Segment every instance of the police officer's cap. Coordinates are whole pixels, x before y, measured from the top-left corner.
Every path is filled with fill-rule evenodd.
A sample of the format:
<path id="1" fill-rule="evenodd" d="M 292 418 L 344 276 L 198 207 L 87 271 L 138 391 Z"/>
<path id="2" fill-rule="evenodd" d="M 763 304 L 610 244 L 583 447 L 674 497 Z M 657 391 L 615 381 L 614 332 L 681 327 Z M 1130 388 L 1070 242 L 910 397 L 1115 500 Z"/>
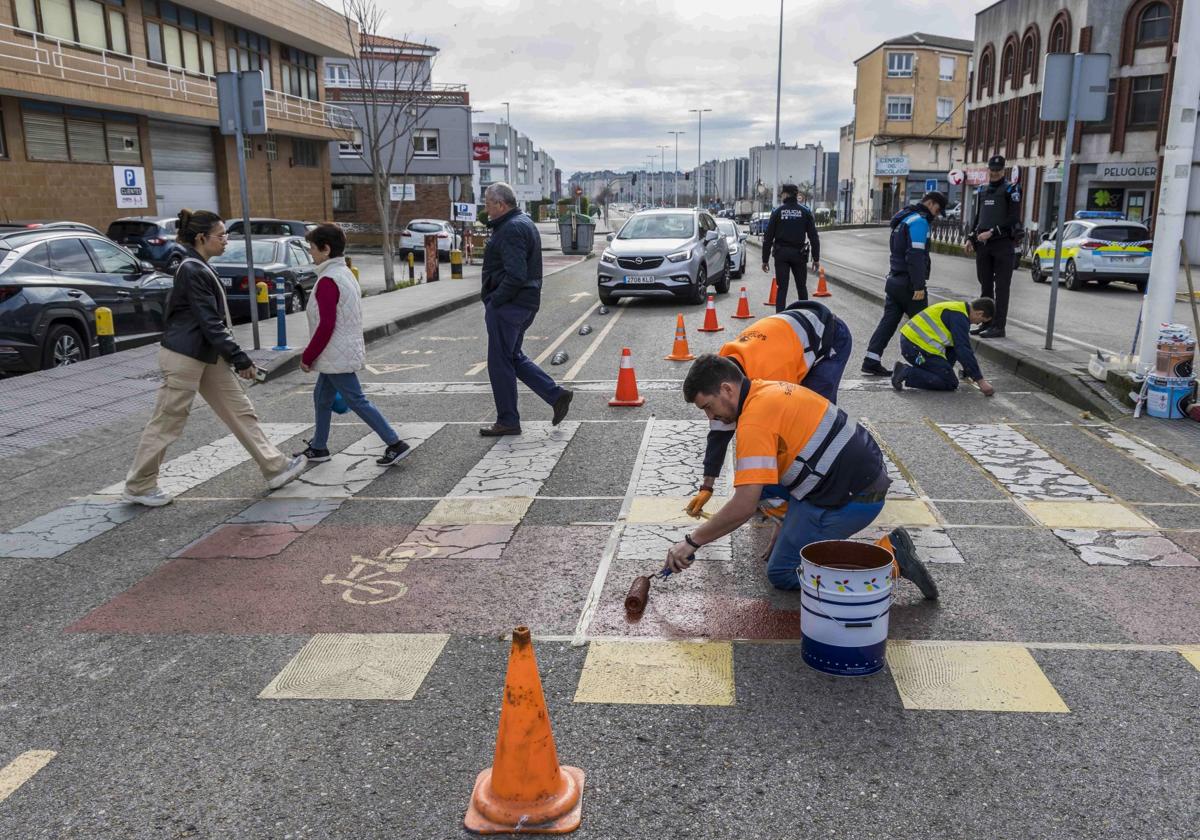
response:
<path id="1" fill-rule="evenodd" d="M 992 170 L 1002 170 L 1006 168 L 1006 159 L 1001 155 L 995 155 L 989 159 L 988 168 Z"/>
<path id="2" fill-rule="evenodd" d="M 788 183 L 784 183 L 780 188 L 780 194 L 790 194 L 796 197 L 799 193 L 799 189 L 796 184 Z"/>
<path id="3" fill-rule="evenodd" d="M 922 199 L 923 202 L 932 201 L 938 204 L 939 208 L 939 214 L 944 215 L 948 202 L 946 195 L 939 191 L 930 191 L 925 194 Z"/>

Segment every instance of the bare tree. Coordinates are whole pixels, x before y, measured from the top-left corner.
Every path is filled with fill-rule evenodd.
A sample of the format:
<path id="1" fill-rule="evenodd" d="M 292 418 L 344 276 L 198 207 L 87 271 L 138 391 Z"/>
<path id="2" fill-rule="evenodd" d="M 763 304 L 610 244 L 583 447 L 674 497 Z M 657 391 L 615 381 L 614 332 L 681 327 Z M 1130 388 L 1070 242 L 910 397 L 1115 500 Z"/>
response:
<path id="1" fill-rule="evenodd" d="M 390 291 L 396 288 L 393 241 L 402 202 L 398 202 L 395 214 L 391 212 L 390 184 L 394 174 L 404 183 L 416 151 L 413 139 L 424 124 L 433 103 L 430 95 L 434 54 L 425 42 L 416 45 L 406 37 L 396 39 L 381 35 L 387 11 L 375 0 L 343 0 L 343 9 L 352 55 L 352 71 L 356 81 L 350 92 L 353 99 L 361 108 L 350 107 L 360 135 L 364 160 L 369 168 L 382 239 L 385 288 Z M 425 61 L 411 61 L 413 51 L 424 53 Z"/>

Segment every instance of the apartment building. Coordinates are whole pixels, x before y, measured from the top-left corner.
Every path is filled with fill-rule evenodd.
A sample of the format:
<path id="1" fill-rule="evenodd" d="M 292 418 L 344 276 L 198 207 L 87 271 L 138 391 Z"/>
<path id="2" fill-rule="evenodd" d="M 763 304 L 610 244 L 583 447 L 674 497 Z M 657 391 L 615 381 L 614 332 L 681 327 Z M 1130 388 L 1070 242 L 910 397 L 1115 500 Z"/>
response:
<path id="1" fill-rule="evenodd" d="M 953 202 L 960 191 L 948 182 L 948 174 L 963 158 L 967 92 L 973 41 L 918 32 L 887 40 L 856 61 L 856 86 L 854 96 L 853 142 L 840 146 L 839 180 L 844 184 L 842 214 L 850 221 L 886 221 L 898 209 L 919 199 L 930 185 L 948 193 Z"/>
<path id="2" fill-rule="evenodd" d="M 348 136 L 349 113 L 326 100 L 321 57 L 349 55 L 344 17 L 314 0 L 272 0 L 250 5 L 224 0 L 196 0 L 185 4 L 162 0 L 17 0 L 0 7 L 0 219 L 71 219 L 104 229 L 112 219 L 129 215 L 175 215 L 182 207 L 214 209 L 226 216 L 241 214 L 235 139 L 219 135 L 215 73 L 235 69 L 262 69 L 268 90 L 265 105 L 271 134 L 246 138 L 247 171 L 252 214 L 319 220 L 331 216 L 328 141 Z"/>
<path id="3" fill-rule="evenodd" d="M 482 202 L 482 193 L 492 182 L 503 181 L 512 186 L 520 206 L 525 210 L 533 202 L 555 198 L 558 194 L 555 160 L 544 149 L 537 147 L 529 137 L 504 122 L 477 122 L 472 125 L 475 147 L 475 181 L 478 186 L 478 201 Z"/>
<path id="4" fill-rule="evenodd" d="M 754 199 L 761 209 L 773 207 L 777 201 L 780 185 L 787 183 L 793 183 L 799 186 L 810 203 L 816 193 L 823 191 L 825 167 L 825 152 L 822 144 L 789 145 L 781 142 L 778 152 L 772 142 L 749 149 L 748 168 L 748 185 Z M 776 157 L 778 161 L 778 183 L 776 179 Z"/>

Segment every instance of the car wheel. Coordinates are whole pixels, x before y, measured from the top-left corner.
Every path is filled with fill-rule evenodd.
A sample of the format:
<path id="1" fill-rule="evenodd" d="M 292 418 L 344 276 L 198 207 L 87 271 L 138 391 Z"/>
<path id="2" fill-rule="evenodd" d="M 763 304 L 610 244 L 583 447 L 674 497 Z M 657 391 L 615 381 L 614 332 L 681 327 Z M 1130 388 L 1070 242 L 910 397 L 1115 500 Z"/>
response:
<path id="1" fill-rule="evenodd" d="M 1044 283 L 1047 279 L 1041 271 L 1039 263 L 1035 261 L 1031 268 L 1031 278 L 1034 283 Z"/>
<path id="2" fill-rule="evenodd" d="M 292 291 L 287 300 L 286 309 L 287 314 L 304 311 L 306 307 L 306 300 L 303 290 L 297 286 Z"/>
<path id="3" fill-rule="evenodd" d="M 690 302 L 695 305 L 705 304 L 706 300 L 706 292 L 708 284 L 706 267 L 702 265 L 699 269 L 697 279 L 691 290 Z"/>
<path id="4" fill-rule="evenodd" d="M 65 324 L 53 324 L 48 331 L 43 344 L 43 369 L 67 366 L 87 359 L 87 352 L 79 332 L 74 328 Z"/>
<path id="5" fill-rule="evenodd" d="M 727 294 L 730 289 L 730 282 L 731 274 L 730 261 L 727 259 L 724 264 L 721 276 L 717 280 L 714 285 L 715 291 L 719 294 Z"/>
<path id="6" fill-rule="evenodd" d="M 166 264 L 165 269 L 166 273 L 174 274 L 178 268 L 182 261 L 182 257 L 178 255 L 172 255 Z"/>
<path id="7" fill-rule="evenodd" d="M 1145 292 L 1148 286 L 1148 279 L 1143 279 L 1135 282 L 1135 286 L 1138 292 L 1143 293 Z"/>
<path id="8" fill-rule="evenodd" d="M 1087 282 L 1079 277 L 1077 269 L 1074 260 L 1068 260 L 1064 272 L 1064 285 L 1070 290 L 1075 291 L 1083 289 Z"/>
<path id="9" fill-rule="evenodd" d="M 611 293 L 601 290 L 599 293 L 599 299 L 601 304 L 607 306 L 613 306 L 616 302 L 616 298 Z"/>

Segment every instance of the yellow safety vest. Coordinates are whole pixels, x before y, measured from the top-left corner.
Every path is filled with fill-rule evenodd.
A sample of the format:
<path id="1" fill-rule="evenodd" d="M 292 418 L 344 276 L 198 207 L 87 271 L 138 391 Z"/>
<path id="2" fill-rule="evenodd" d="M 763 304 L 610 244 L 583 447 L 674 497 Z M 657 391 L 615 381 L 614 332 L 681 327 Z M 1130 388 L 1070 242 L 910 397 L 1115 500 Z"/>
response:
<path id="1" fill-rule="evenodd" d="M 927 353 L 944 357 L 946 348 L 954 346 L 953 337 L 942 321 L 943 314 L 949 311 L 958 312 L 969 318 L 968 305 L 963 301 L 951 301 L 932 305 L 920 312 L 901 328 L 902 335 Z"/>

